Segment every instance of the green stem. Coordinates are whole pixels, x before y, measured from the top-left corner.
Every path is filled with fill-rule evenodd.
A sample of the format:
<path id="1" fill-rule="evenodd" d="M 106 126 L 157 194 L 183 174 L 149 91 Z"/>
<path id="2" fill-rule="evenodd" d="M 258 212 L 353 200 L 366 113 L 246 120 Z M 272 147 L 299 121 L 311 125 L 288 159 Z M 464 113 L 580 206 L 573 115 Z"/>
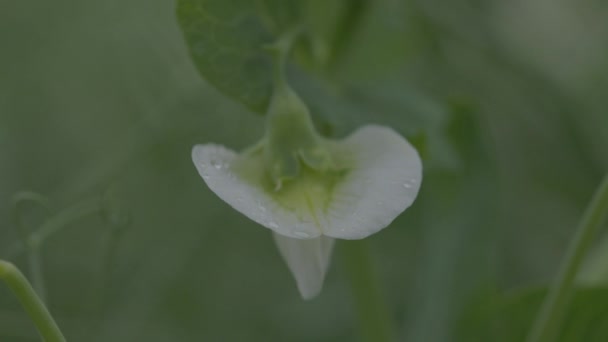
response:
<path id="1" fill-rule="evenodd" d="M 286 82 L 284 75 L 286 65 L 293 47 L 297 39 L 301 33 L 301 27 L 294 27 L 281 34 L 275 43 L 269 46 L 269 49 L 273 54 L 275 60 L 273 69 L 274 75 L 275 88 L 278 86 L 284 86 Z"/>
<path id="2" fill-rule="evenodd" d="M 28 314 L 34 323 L 44 341 L 49 342 L 65 342 L 65 339 L 59 328 L 53 319 L 51 315 L 30 284 L 21 272 L 12 264 L 8 262 L 0 260 L 0 279 L 4 280 L 17 297 Z"/>
<path id="3" fill-rule="evenodd" d="M 390 314 L 382 296 L 376 278 L 366 242 L 363 240 L 347 241 L 343 245 L 345 252 L 345 264 L 350 278 L 352 289 L 359 318 L 363 341 L 376 342 L 386 342 L 394 340 Z"/>
<path id="4" fill-rule="evenodd" d="M 528 342 L 545 342 L 552 341 L 557 331 L 566 308 L 573 289 L 574 281 L 578 270 L 585 257 L 598 230 L 601 226 L 608 211 L 608 174 L 599 186 L 580 223 L 577 229 L 576 235 L 571 244 L 565 259 L 562 264 L 559 273 L 542 305 L 541 309 L 527 339 Z"/>

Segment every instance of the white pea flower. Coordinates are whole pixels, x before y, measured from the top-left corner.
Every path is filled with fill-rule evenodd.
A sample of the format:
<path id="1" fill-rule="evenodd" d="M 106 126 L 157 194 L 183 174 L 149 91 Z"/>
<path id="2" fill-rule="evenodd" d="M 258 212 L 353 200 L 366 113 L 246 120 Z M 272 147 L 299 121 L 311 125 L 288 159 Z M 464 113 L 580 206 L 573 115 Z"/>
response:
<path id="1" fill-rule="evenodd" d="M 240 154 L 217 144 L 195 145 L 192 151 L 192 159 L 198 171 L 210 189 L 232 207 L 254 221 L 273 231 L 276 244 L 296 280 L 299 291 L 304 299 L 310 299 L 320 292 L 330 260 L 334 239 L 362 239 L 386 227 L 416 199 L 422 179 L 422 165 L 418 153 L 405 139 L 390 128 L 376 125 L 365 125 L 343 140 L 329 140 L 316 135 L 306 111 L 303 121 L 295 124 L 293 118 L 283 114 L 281 124 L 271 124 L 266 136 L 260 143 Z M 277 105 L 284 113 L 293 108 L 294 99 L 289 99 L 290 108 L 283 103 Z"/>

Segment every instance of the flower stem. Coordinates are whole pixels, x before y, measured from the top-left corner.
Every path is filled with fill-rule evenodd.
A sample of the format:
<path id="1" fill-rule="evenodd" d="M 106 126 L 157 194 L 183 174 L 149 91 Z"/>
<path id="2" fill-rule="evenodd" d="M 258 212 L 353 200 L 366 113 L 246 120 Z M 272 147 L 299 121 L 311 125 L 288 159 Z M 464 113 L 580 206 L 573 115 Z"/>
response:
<path id="1" fill-rule="evenodd" d="M 6 261 L 0 260 L 0 279 L 6 282 L 8 286 L 15 294 L 30 317 L 33 321 L 41 336 L 45 342 L 65 342 L 65 338 L 49 312 L 32 287 L 23 274 L 12 264 Z"/>
<path id="2" fill-rule="evenodd" d="M 527 338 L 527 342 L 545 342 L 552 341 L 556 333 L 568 303 L 573 287 L 576 275 L 598 230 L 601 226 L 608 211 L 608 174 L 597 189 L 595 194 L 591 202 L 588 206 L 582 219 L 577 229 L 576 235 L 572 241 L 565 259 L 562 264 L 560 270 L 543 303 L 536 320 Z"/>
<path id="3" fill-rule="evenodd" d="M 393 341 L 393 333 L 390 321 L 390 315 L 380 292 L 366 242 L 363 240 L 348 241 L 343 244 L 345 252 L 345 263 L 350 279 L 353 293 L 361 327 L 362 341 L 377 342 L 384 342 Z"/>
<path id="4" fill-rule="evenodd" d="M 275 88 L 278 86 L 282 87 L 286 84 L 285 73 L 285 69 L 287 61 L 298 36 L 301 34 L 301 27 L 294 27 L 282 33 L 273 44 L 272 44 L 265 47 L 272 53 L 274 58 L 273 73 Z"/>

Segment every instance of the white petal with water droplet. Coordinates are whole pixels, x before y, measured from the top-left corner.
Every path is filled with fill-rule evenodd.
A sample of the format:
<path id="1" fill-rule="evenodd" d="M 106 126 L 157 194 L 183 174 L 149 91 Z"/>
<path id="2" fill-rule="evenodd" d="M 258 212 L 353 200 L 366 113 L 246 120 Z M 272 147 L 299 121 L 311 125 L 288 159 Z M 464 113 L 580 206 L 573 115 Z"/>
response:
<path id="1" fill-rule="evenodd" d="M 311 222 L 302 222 L 295 211 L 283 207 L 277 203 L 263 187 L 260 180 L 265 172 L 263 160 L 254 158 L 247 155 L 239 156 L 235 152 L 220 145 L 213 144 L 195 145 L 192 151 L 192 159 L 198 171 L 210 189 L 218 196 L 235 209 L 256 222 L 282 235 L 295 238 L 314 238 L 321 235 L 321 231 Z M 248 172 L 247 178 L 235 173 L 234 167 L 240 162 L 240 169 Z"/>
<path id="2" fill-rule="evenodd" d="M 386 227 L 401 213 L 412 204 L 418 193 L 422 179 L 422 163 L 416 150 L 402 137 L 390 128 L 376 125 L 367 125 L 358 130 L 344 140 L 331 143 L 332 153 L 338 165 L 346 165 L 351 169 L 345 179 L 337 185 L 334 191 L 334 197 L 326 215 L 327 227 L 324 228 L 324 235 L 344 239 L 359 239 L 364 238 Z"/>
<path id="3" fill-rule="evenodd" d="M 376 125 L 366 125 L 342 141 L 327 140 L 326 143 L 336 164 L 348 172 L 334 187 L 329 202 L 310 200 L 315 197 L 311 195 L 320 185 L 309 180 L 298 183 L 297 194 L 303 194 L 307 201 L 287 201 L 263 186 L 265 167 L 263 157 L 254 153 L 244 153 L 240 155 L 219 145 L 211 144 L 194 146 L 192 153 L 192 158 L 199 172 L 211 190 L 235 209 L 256 222 L 284 236 L 302 239 L 316 238 L 323 234 L 331 237 L 345 239 L 359 239 L 364 238 L 386 227 L 401 213 L 412 204 L 418 193 L 422 179 L 422 165 L 418 153 L 406 140 L 390 128 Z M 242 172 L 235 177 L 236 166 Z M 293 208 L 293 203 L 307 203 Z"/>
<path id="4" fill-rule="evenodd" d="M 296 281 L 300 293 L 304 299 L 310 299 L 316 296 L 321 291 L 326 272 L 328 268 L 334 241 L 334 239 L 322 236 L 314 239 L 295 239 L 283 236 L 275 233 L 273 235 L 280 253 L 286 262 Z"/>

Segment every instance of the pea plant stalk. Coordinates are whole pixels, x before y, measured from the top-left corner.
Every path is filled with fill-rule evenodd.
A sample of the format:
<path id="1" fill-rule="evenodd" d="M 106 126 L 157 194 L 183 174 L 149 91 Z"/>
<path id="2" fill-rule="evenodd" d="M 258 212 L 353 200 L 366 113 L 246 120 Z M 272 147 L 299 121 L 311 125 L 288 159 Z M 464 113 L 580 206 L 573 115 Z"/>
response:
<path id="1" fill-rule="evenodd" d="M 40 298 L 36 293 L 31 285 L 20 270 L 10 262 L 0 260 L 0 279 L 4 281 L 16 296 L 21 303 L 25 310 L 33 321 L 40 335 L 45 342 L 66 342 L 65 338 L 48 310 Z"/>

